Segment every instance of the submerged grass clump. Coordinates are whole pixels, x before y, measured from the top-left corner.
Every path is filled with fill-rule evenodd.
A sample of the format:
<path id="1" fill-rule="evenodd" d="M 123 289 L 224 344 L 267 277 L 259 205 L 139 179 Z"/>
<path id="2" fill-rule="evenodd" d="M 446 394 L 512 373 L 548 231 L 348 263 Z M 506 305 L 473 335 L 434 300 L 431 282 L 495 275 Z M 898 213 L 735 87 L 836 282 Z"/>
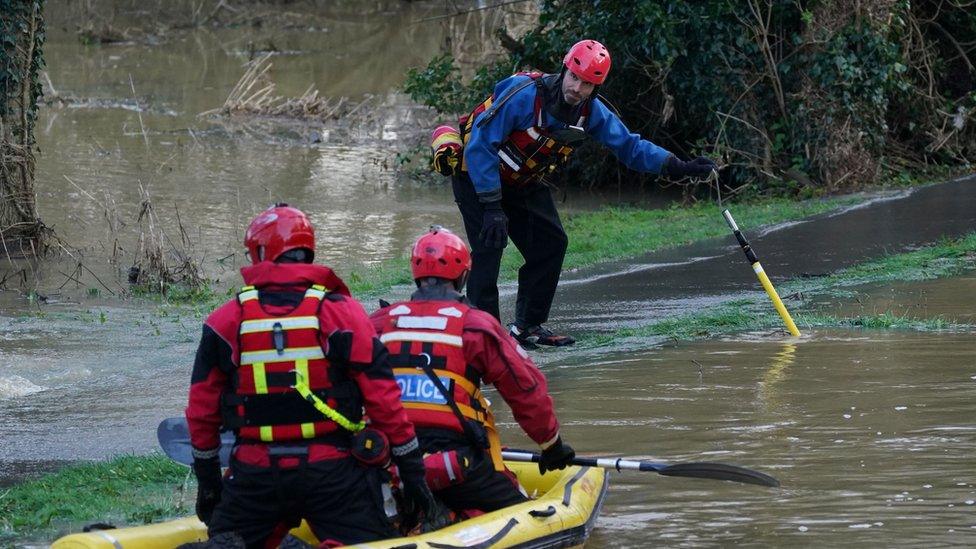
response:
<path id="1" fill-rule="evenodd" d="M 186 495 L 186 483 L 189 477 L 188 469 L 162 456 L 121 456 L 110 461 L 70 466 L 58 472 L 34 479 L 0 492 L 0 543 L 48 534 L 55 535 L 58 530 L 79 530 L 84 523 L 120 521 L 127 524 L 141 524 L 192 512 L 193 494 Z"/>

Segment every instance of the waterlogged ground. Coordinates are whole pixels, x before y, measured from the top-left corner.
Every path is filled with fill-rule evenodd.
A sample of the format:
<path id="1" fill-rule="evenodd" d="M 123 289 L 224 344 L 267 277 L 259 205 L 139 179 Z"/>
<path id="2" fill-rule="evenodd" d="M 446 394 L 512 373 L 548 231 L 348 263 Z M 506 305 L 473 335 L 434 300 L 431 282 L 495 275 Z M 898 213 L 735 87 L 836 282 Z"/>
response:
<path id="1" fill-rule="evenodd" d="M 161 226 L 176 240 L 180 221 L 208 273 L 226 287 L 236 280 L 240 234 L 251 214 L 276 198 L 306 205 L 320 232 L 319 258 L 344 268 L 351 263 L 372 265 L 401 254 L 418 232 L 434 221 L 459 226 L 449 188 L 395 177 L 395 147 L 420 116 L 409 109 L 388 109 L 404 117 L 376 118 L 362 132 L 329 133 L 324 128 L 198 119 L 197 113 L 220 105 L 252 49 L 274 38 L 276 78 L 284 93 L 299 94 L 312 82 L 327 96 L 374 94 L 390 106 L 403 99 L 390 93 L 406 66 L 420 63 L 439 47 L 438 27 L 405 25 L 437 10 L 428 3 L 370 2 L 366 18 L 341 1 L 327 30 L 200 29 L 156 44 L 141 40 L 119 45 L 81 47 L 70 32 L 52 28 L 46 60 L 54 87 L 75 101 L 40 112 L 39 205 L 43 216 L 70 244 L 84 249 L 86 266 L 103 279 L 107 290 L 88 273 L 77 285 L 71 258 L 18 266 L 43 289 L 47 302 L 30 301 L 14 290 L 0 295 L 0 487 L 74 461 L 153 451 L 157 421 L 181 413 L 202 311 L 180 311 L 141 300 L 118 300 L 108 291 L 124 289 L 115 276 L 135 258 L 141 185 L 150 189 Z M 932 331 L 806 329 L 797 340 L 771 330 L 679 345 L 649 337 L 535 355 L 549 377 L 568 440 L 582 453 L 652 457 L 664 461 L 699 460 L 725 461 L 765 471 L 784 482 L 780 489 L 634 473 L 616 474 L 590 547 L 757 545 L 963 546 L 976 544 L 976 482 L 972 406 L 976 393 L 976 340 L 973 336 L 974 278 L 970 274 L 949 279 L 860 286 L 841 296 L 809 295 L 808 310 L 843 316 L 878 314 L 947 320 L 952 329 Z M 553 324 L 578 334 L 609 334 L 739 299 L 766 299 L 730 236 L 565 274 L 553 312 Z M 976 182 L 972 178 L 888 196 L 854 209 L 766 229 L 743 226 L 774 282 L 822 274 L 976 231 Z M 648 197 L 637 195 L 591 197 L 571 194 L 563 213 L 609 201 L 640 202 Z M 505 439 L 526 443 L 503 411 Z M 515 286 L 503 285 L 503 315 L 510 315 Z M 122 250 L 119 262 L 111 263 L 116 237 Z"/>
<path id="2" fill-rule="evenodd" d="M 600 455 L 640 456 L 659 461 L 715 461 L 732 463 L 770 473 L 782 481 L 782 488 L 772 489 L 710 480 L 678 479 L 643 473 L 613 473 L 610 491 L 590 543 L 592 547 L 707 546 L 725 545 L 780 546 L 784 545 L 902 547 L 969 546 L 976 542 L 976 470 L 973 465 L 976 437 L 971 408 L 976 392 L 976 329 L 960 333 L 825 330 L 809 332 L 797 339 L 747 333 L 707 342 L 680 344 L 650 351 L 611 355 L 583 363 L 568 361 L 551 364 L 547 371 L 564 426 L 562 435 L 580 451 Z"/>

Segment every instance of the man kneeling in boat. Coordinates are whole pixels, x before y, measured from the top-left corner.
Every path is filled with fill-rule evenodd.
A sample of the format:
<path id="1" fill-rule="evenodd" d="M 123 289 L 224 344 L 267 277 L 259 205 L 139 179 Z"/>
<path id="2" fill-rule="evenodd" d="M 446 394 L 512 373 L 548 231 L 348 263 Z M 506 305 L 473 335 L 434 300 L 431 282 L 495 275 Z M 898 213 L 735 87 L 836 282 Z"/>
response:
<path id="1" fill-rule="evenodd" d="M 403 405 L 415 427 L 428 471 L 427 481 L 438 498 L 454 510 L 472 516 L 528 500 L 514 476 L 503 464 L 500 445 L 489 404 L 480 391 L 481 382 L 491 383 L 510 406 L 517 421 L 530 438 L 542 447 L 540 472 L 565 468 L 575 456 L 573 449 L 559 438 L 559 427 L 545 377 L 494 316 L 471 307 L 460 293 L 470 272 L 471 256 L 463 240 L 441 226 L 433 226 L 414 246 L 410 262 L 417 289 L 410 300 L 386 306 L 371 315 L 372 322 L 390 353 L 390 362 L 401 391 Z"/>
<path id="2" fill-rule="evenodd" d="M 399 401 L 399 393 L 383 348 L 361 305 L 351 297 L 347 287 L 329 267 L 311 264 L 315 248 L 313 227 L 302 212 L 281 203 L 257 216 L 247 230 L 245 242 L 252 264 L 241 270 L 246 286 L 231 300 L 207 317 L 194 365 L 186 415 L 193 449 L 193 470 L 198 480 L 197 515 L 206 525 L 211 539 L 240 536 L 248 548 L 263 547 L 269 538 L 277 540 L 303 517 L 322 542 L 352 544 L 395 536 L 381 504 L 379 467 L 365 467 L 349 454 L 354 432 L 364 432 L 363 408 L 370 418 L 370 427 L 388 437 L 407 503 L 424 511 L 431 530 L 447 522 L 425 482 L 422 455 L 413 429 Z M 227 476 L 222 478 L 218 456 L 221 428 L 234 430 L 236 439 Z"/>

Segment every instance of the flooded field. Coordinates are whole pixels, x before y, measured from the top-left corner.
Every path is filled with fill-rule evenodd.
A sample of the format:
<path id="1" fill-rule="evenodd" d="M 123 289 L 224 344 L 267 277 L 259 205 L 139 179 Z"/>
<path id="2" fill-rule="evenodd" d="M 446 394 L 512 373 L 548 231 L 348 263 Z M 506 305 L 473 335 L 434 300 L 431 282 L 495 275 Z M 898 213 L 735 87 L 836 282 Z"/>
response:
<path id="1" fill-rule="evenodd" d="M 148 195 L 169 238 L 178 239 L 181 225 L 191 242 L 187 247 L 221 289 L 237 283 L 243 228 L 254 213 L 279 199 L 307 210 L 318 233 L 318 258 L 343 273 L 401 255 L 421 230 L 434 222 L 460 228 L 460 218 L 446 184 L 403 176 L 396 151 L 418 144 L 433 117 L 397 92 L 404 72 L 438 52 L 449 28 L 412 23 L 444 12 L 439 2 L 338 2 L 315 25 L 272 30 L 258 27 L 188 29 L 158 42 L 145 37 L 119 44 L 83 46 L 70 26 L 51 28 L 46 49 L 48 74 L 56 92 L 72 100 L 42 108 L 38 125 L 38 206 L 44 221 L 75 247 L 94 276 L 72 281 L 76 261 L 68 256 L 17 266 L 49 298 L 44 303 L 11 289 L 0 296 L 0 487 L 76 461 L 155 451 L 155 426 L 161 418 L 182 414 L 201 318 L 138 299 L 119 300 L 110 292 L 128 289 L 120 276 L 138 256 L 138 211 Z M 942 332 L 817 330 L 794 339 L 762 332 L 693 343 L 627 342 L 633 353 L 618 347 L 538 353 L 556 400 L 566 440 L 582 454 L 652 457 L 661 461 L 721 461 L 758 469 L 780 478 L 782 489 L 636 473 L 616 473 L 589 547 L 706 546 L 743 545 L 976 546 L 976 431 L 972 411 L 976 390 L 976 332 L 965 328 Z M 731 236 L 565 274 L 553 311 L 553 324 L 576 331 L 607 332 L 760 293 Z M 972 178 L 878 198 L 865 206 L 763 231 L 743 226 L 773 280 L 824 274 L 889 253 L 901 252 L 976 230 L 976 180 Z M 383 107 L 361 127 L 347 128 L 278 121 L 200 118 L 198 113 L 220 106 L 255 51 L 274 47 L 272 76 L 283 94 L 298 95 L 312 84 L 324 95 L 372 100 Z M 810 307 L 840 315 L 877 313 L 944 318 L 956 324 L 974 324 L 976 281 L 971 274 L 951 279 L 858 287 L 851 298 L 814 297 Z M 660 193 L 635 189 L 598 195 L 570 191 L 559 211 L 567 213 L 609 203 L 655 204 Z M 527 445 L 501 402 L 504 439 L 514 445 Z M 503 285 L 503 311 L 512 309 L 514 286 Z"/>

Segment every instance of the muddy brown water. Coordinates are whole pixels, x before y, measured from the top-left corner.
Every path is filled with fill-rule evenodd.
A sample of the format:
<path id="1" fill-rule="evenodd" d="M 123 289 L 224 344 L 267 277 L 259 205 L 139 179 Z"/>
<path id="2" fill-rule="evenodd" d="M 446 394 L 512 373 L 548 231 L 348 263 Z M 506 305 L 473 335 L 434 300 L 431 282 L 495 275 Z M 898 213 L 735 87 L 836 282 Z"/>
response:
<path id="1" fill-rule="evenodd" d="M 808 545 L 813 546 L 915 547 L 970 546 L 976 541 L 976 431 L 971 412 L 976 390 L 976 341 L 973 332 L 948 335 L 905 332 L 829 331 L 815 331 L 794 342 L 748 333 L 716 341 L 682 344 L 645 352 L 611 355 L 590 363 L 561 365 L 547 371 L 562 418 L 564 438 L 581 451 L 603 455 L 643 456 L 658 461 L 712 461 L 732 463 L 770 473 L 782 481 L 782 488 L 772 489 L 725 482 L 621 472 L 612 474 L 612 487 L 590 543 L 593 547 L 718 546 L 737 544 L 756 546 Z"/>
<path id="2" fill-rule="evenodd" d="M 655 341 L 628 342 L 638 349 L 536 354 L 549 378 L 568 440 L 582 453 L 652 457 L 660 461 L 707 460 L 735 463 L 776 475 L 785 487 L 775 490 L 721 482 L 616 473 L 590 547 L 833 544 L 928 546 L 971 545 L 976 541 L 972 405 L 976 390 L 973 333 L 817 331 L 791 342 L 769 334 L 744 334 L 720 340 L 653 348 Z M 417 128 L 421 114 L 405 105 L 359 132 L 327 132 L 320 126 L 199 119 L 195 114 L 219 105 L 240 75 L 250 42 L 266 40 L 268 31 L 249 29 L 198 30 L 155 46 L 144 42 L 82 48 L 71 34 L 52 29 L 47 49 L 48 69 L 56 89 L 83 101 L 40 111 L 39 206 L 44 219 L 85 253 L 86 263 L 114 289 L 117 271 L 132 263 L 138 233 L 134 228 L 143 186 L 148 186 L 162 226 L 175 237 L 177 210 L 208 273 L 229 286 L 236 277 L 237 259 L 215 260 L 238 251 L 240 235 L 250 215 L 274 199 L 305 205 L 319 230 L 319 257 L 341 268 L 398 256 L 429 223 L 460 224 L 447 186 L 399 179 L 389 165 L 404 136 Z M 58 289 L 72 269 L 70 260 L 31 264 L 29 271 L 56 303 L 37 305 L 15 291 L 0 293 L 0 480 L 2 486 L 72 462 L 154 450 L 154 425 L 182 411 L 200 318 L 155 312 L 143 302 L 88 295 L 94 280 Z M 605 331 L 755 292 L 755 280 L 731 241 L 720 239 L 565 275 L 552 315 L 556 325 Z M 759 232 L 744 226 L 774 280 L 804 272 L 823 272 L 976 228 L 971 179 L 894 196 L 848 212 Z M 285 93 L 298 94 L 312 82 L 325 94 L 360 96 L 370 92 L 392 106 L 404 98 L 390 93 L 406 67 L 426 59 L 444 37 L 429 29 L 419 33 L 402 24 L 435 10 L 429 3 L 376 3 L 370 19 L 340 18 L 330 31 L 276 33 L 275 80 Z M 864 289 L 862 306 L 972 321 L 972 278 Z M 645 202 L 655 197 L 635 194 L 570 195 L 563 212 L 614 201 Z M 526 444 L 503 410 L 505 439 Z M 117 266 L 107 262 L 116 235 L 125 251 Z M 110 232 L 105 209 L 126 225 Z M 821 305 L 844 313 L 844 303 L 826 302 Z M 510 309 L 513 286 L 503 288 Z"/>

